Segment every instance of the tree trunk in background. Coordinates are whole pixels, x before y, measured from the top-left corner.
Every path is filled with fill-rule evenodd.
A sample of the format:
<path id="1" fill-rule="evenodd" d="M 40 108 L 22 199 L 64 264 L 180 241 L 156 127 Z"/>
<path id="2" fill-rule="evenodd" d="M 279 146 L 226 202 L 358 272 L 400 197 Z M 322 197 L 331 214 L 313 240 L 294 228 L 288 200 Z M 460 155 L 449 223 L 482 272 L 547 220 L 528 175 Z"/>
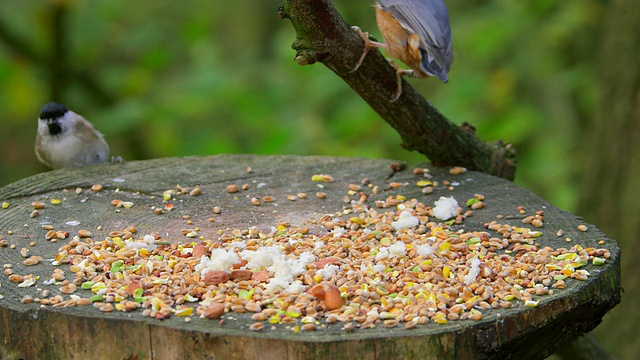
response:
<path id="1" fill-rule="evenodd" d="M 596 336 L 607 350 L 620 359 L 638 359 L 640 354 L 640 343 L 637 338 L 640 327 L 640 307 L 637 300 L 640 295 L 640 269 L 638 262 L 640 247 L 637 240 L 640 229 L 640 24 L 640 0 L 610 0 L 606 8 L 599 53 L 596 53 L 600 101 L 598 110 L 586 125 L 582 148 L 581 196 L 578 213 L 587 221 L 595 224 L 610 237 L 617 240 L 622 250 L 622 282 L 625 290 L 622 303 L 612 311 L 595 331 Z"/>

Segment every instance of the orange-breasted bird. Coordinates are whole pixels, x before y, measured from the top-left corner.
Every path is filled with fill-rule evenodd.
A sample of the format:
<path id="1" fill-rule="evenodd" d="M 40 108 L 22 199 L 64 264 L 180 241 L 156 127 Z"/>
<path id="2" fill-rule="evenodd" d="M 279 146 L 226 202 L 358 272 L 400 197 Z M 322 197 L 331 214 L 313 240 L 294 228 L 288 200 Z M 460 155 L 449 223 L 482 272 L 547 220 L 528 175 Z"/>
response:
<path id="1" fill-rule="evenodd" d="M 398 90 L 391 102 L 396 101 L 402 94 L 402 75 L 420 78 L 430 76 L 435 76 L 445 83 L 448 83 L 448 75 L 452 61 L 452 47 L 451 32 L 447 7 L 442 0 L 376 0 L 376 18 L 378 27 L 385 42 L 381 43 L 370 40 L 368 33 L 364 32 L 357 26 L 352 27 L 365 42 L 365 49 L 359 61 L 351 72 L 357 71 L 370 49 L 376 47 L 384 47 L 395 58 L 406 64 L 411 70 L 399 68 L 394 61 L 390 61 L 396 70 L 398 81 Z"/>

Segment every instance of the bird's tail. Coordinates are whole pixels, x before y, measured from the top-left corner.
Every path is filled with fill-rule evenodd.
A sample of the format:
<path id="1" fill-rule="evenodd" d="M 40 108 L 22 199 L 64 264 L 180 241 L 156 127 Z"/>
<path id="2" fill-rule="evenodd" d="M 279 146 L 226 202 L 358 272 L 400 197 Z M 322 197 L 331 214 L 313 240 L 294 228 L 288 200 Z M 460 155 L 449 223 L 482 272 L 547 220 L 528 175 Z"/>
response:
<path id="1" fill-rule="evenodd" d="M 449 66 L 442 66 L 436 62 L 435 58 L 429 54 L 426 50 L 420 49 L 422 57 L 421 67 L 428 75 L 437 77 L 444 83 L 448 83 L 448 78 Z"/>

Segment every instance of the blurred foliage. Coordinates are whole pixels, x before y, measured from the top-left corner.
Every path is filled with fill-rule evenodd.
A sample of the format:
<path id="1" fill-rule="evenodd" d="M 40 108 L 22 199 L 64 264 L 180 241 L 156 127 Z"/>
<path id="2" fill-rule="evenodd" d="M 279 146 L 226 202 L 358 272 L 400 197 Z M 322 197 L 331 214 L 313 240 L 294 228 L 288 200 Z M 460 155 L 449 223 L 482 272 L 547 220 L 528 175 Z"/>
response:
<path id="1" fill-rule="evenodd" d="M 402 150 L 399 136 L 339 79 L 321 65 L 301 67 L 292 62 L 294 54 L 290 47 L 295 35 L 290 24 L 275 17 L 279 0 L 246 0 L 224 3 L 192 0 L 184 2 L 156 1 L 133 7 L 127 1 L 88 1 L 67 0 L 15 1 L 3 0 L 0 22 L 0 115 L 6 131 L 1 131 L 0 186 L 46 169 L 37 162 L 32 149 L 38 111 L 46 101 L 57 100 L 89 119 L 105 134 L 114 155 L 120 155 L 127 160 L 222 153 L 315 154 L 401 159 L 413 164 L 426 159 L 420 154 Z M 449 1 L 455 57 L 449 85 L 433 80 L 410 80 L 440 111 L 457 124 L 466 121 L 476 124 L 479 137 L 487 142 L 498 139 L 515 144 L 519 160 L 517 182 L 565 208 L 573 209 L 576 197 L 571 181 L 574 174 L 571 155 L 575 137 L 580 135 L 580 116 L 594 107 L 594 90 L 589 52 L 596 42 L 591 32 L 597 27 L 601 8 L 597 0 L 558 1 L 552 0 Z M 347 22 L 359 25 L 379 37 L 371 5 L 373 1 L 334 0 Z M 65 56 L 60 84 L 51 85 L 51 56 L 55 56 L 54 12 L 63 9 L 62 25 L 63 41 L 59 46 Z M 10 36 L 33 54 L 7 43 Z M 99 87 L 97 91 L 78 78 L 83 76 Z M 56 100 L 51 86 L 59 90 Z"/>
<path id="2" fill-rule="evenodd" d="M 42 0 L 22 1 L 0 0 L 0 120 L 5 129 L 0 132 L 0 186 L 45 170 L 32 153 L 39 107 L 51 100 L 59 101 L 88 118 L 104 133 L 113 153 L 127 160 L 224 153 L 330 155 L 400 159 L 412 165 L 425 160 L 423 155 L 403 150 L 399 136 L 346 85 L 320 64 L 302 67 L 293 63 L 295 34 L 289 22 L 277 19 L 276 13 L 280 0 L 243 0 L 226 2 L 198 0 L 176 1 L 160 0 L 134 4 L 121 0 Z M 448 85 L 433 79 L 409 81 L 448 118 L 459 124 L 466 121 L 476 125 L 478 137 L 486 141 L 501 140 L 515 144 L 519 159 L 516 182 L 568 210 L 576 211 L 578 169 L 576 149 L 583 133 L 584 120 L 592 115 L 597 104 L 596 65 L 592 54 L 599 44 L 599 30 L 606 0 L 445 0 L 450 10 L 455 58 Z M 345 19 L 378 37 L 371 0 L 333 0 Z"/>

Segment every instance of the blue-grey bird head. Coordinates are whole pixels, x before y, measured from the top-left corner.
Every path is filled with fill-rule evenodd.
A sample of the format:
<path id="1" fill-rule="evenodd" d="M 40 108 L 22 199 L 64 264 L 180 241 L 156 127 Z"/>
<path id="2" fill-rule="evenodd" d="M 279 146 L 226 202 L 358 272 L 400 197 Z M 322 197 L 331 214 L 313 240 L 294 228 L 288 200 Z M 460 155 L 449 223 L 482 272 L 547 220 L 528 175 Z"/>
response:
<path id="1" fill-rule="evenodd" d="M 430 75 L 436 76 L 445 83 L 448 81 L 448 74 L 452 61 L 452 45 L 451 32 L 447 7 L 442 0 L 377 0 L 378 5 L 384 10 L 390 12 L 406 30 L 419 36 L 421 40 L 420 47 L 421 57 L 421 69 Z"/>
<path id="2" fill-rule="evenodd" d="M 39 119 L 43 121 L 47 124 L 50 135 L 56 135 L 62 132 L 62 128 L 60 124 L 60 119 L 69 111 L 64 105 L 57 103 L 53 102 L 49 102 L 42 107 L 40 112 Z"/>

